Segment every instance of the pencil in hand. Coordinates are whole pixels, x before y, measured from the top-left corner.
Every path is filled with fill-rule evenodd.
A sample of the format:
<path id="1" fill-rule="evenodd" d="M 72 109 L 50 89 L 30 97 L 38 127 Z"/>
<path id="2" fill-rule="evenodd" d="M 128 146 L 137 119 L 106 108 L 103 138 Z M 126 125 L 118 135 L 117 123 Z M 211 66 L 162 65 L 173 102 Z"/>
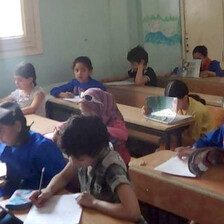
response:
<path id="1" fill-rule="evenodd" d="M 44 171 L 45 171 L 45 167 L 43 167 L 41 173 L 40 181 L 39 186 L 38 195 L 42 194 L 41 193 L 42 186 Z"/>

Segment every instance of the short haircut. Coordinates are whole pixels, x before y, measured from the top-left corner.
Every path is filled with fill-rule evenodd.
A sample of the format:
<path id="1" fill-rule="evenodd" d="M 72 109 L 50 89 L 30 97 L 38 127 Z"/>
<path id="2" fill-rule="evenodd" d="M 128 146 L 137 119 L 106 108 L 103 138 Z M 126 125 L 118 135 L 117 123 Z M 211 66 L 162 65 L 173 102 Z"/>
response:
<path id="1" fill-rule="evenodd" d="M 167 85 L 165 89 L 165 91 L 164 95 L 166 96 L 173 97 L 178 97 L 176 98 L 180 99 L 184 98 L 185 95 L 188 95 L 189 91 L 187 85 L 183 82 L 179 80 L 173 80 L 175 81 L 170 81 Z"/>
<path id="2" fill-rule="evenodd" d="M 109 138 L 109 134 L 105 125 L 104 125 L 99 117 L 95 116 L 73 115 L 69 119 L 63 127 L 60 134 L 59 140 L 59 144 L 62 151 L 69 156 L 72 156 L 76 158 L 86 155 L 93 158 L 97 156 L 102 150 L 108 146 Z"/>
<path id="3" fill-rule="evenodd" d="M 148 54 L 143 47 L 142 47 L 138 45 L 138 46 L 130 50 L 127 55 L 127 60 L 130 62 L 135 62 L 140 63 L 142 59 L 143 60 L 145 61 L 145 64 L 149 63 L 148 62 Z"/>
<path id="4" fill-rule="evenodd" d="M 203 45 L 199 45 L 195 47 L 193 51 L 193 55 L 195 53 L 199 53 L 203 55 L 205 57 L 207 57 L 208 53 L 207 47 L 206 47 Z"/>
<path id="5" fill-rule="evenodd" d="M 37 85 L 36 80 L 36 72 L 34 67 L 33 64 L 29 63 L 21 62 L 17 67 L 15 71 L 15 74 L 22 77 L 27 79 L 28 78 L 33 78 L 33 83 L 35 87 Z"/>
<path id="6" fill-rule="evenodd" d="M 91 60 L 90 61 L 89 57 L 85 56 L 81 56 L 79 57 L 78 57 L 74 60 L 72 68 L 74 70 L 75 65 L 78 63 L 83 63 L 89 70 L 93 70 L 93 68 Z"/>

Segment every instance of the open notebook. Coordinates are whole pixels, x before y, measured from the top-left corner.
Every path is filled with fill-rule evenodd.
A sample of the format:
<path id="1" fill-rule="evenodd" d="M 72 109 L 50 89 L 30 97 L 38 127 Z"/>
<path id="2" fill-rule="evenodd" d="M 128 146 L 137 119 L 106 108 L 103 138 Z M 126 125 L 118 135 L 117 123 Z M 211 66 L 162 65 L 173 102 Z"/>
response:
<path id="1" fill-rule="evenodd" d="M 167 124 L 171 124 L 182 121 L 182 120 L 191 118 L 191 116 L 189 115 L 181 115 L 176 113 L 177 109 L 177 98 L 173 97 L 157 96 L 151 96 L 146 99 L 147 103 L 147 105 L 151 113 L 145 116 L 146 118 L 151 120 Z"/>

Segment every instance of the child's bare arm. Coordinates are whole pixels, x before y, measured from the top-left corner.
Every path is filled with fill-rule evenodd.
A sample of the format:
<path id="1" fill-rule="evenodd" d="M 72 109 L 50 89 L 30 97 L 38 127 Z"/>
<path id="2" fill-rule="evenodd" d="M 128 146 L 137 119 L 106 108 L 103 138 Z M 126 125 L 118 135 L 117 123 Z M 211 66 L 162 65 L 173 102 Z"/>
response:
<path id="1" fill-rule="evenodd" d="M 10 101 L 12 101 L 12 97 L 9 95 L 5 97 L 0 99 L 0 103 Z"/>
<path id="2" fill-rule="evenodd" d="M 125 184 L 120 184 L 116 189 L 117 194 L 120 200 L 120 203 L 112 203 L 105 201 L 99 200 L 95 198 L 91 195 L 87 193 L 83 193 L 77 200 L 80 205 L 94 209 L 111 216 L 121 219 L 135 222 L 139 220 L 141 214 L 139 206 L 138 201 L 134 192 L 130 186 L 131 185 Z"/>
<path id="3" fill-rule="evenodd" d="M 204 78 L 209 77 L 215 77 L 216 75 L 216 73 L 215 72 L 206 70 L 207 71 L 204 71 L 200 72 L 200 77 Z"/>
<path id="4" fill-rule="evenodd" d="M 24 115 L 28 114 L 32 114 L 36 112 L 36 111 L 40 105 L 44 98 L 45 97 L 43 92 L 40 92 L 34 97 L 33 101 L 30 106 L 23 108 L 22 109 Z"/>
<path id="5" fill-rule="evenodd" d="M 40 196 L 38 191 L 34 191 L 30 197 L 31 200 L 33 204 L 34 204 L 38 207 L 42 207 L 47 200 L 53 195 L 57 192 L 65 188 L 65 187 L 72 179 L 76 174 L 75 170 L 71 162 L 68 162 L 68 163 L 64 169 L 61 172 L 54 176 L 46 188 L 42 190 Z"/>
<path id="6" fill-rule="evenodd" d="M 140 60 L 142 61 L 138 64 L 138 67 L 135 79 L 135 83 L 138 85 L 144 85 L 149 81 L 149 77 L 145 76 L 144 73 L 144 62 L 145 64 L 144 60 Z"/>

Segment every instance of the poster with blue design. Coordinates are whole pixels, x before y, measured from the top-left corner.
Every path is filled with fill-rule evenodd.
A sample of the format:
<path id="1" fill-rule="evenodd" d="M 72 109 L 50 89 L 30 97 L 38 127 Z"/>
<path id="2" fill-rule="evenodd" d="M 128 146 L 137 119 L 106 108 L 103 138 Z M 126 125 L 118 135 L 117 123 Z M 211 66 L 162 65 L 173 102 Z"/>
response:
<path id="1" fill-rule="evenodd" d="M 163 0 L 159 0 L 155 2 L 151 0 L 147 2 L 143 1 L 143 27 L 144 43 L 149 43 L 163 45 L 176 45 L 181 43 L 181 28 L 180 21 L 179 8 L 178 10 L 179 5 L 177 0 L 172 0 L 168 1 Z"/>

